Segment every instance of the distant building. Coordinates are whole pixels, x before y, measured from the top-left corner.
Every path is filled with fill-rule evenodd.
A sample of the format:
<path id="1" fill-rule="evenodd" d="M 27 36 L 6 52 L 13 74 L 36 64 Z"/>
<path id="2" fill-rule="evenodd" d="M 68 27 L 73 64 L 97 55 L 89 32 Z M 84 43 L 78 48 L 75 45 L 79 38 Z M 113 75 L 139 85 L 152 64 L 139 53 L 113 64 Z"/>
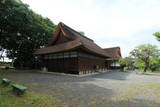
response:
<path id="1" fill-rule="evenodd" d="M 121 55 L 120 47 L 114 47 L 110 48 L 106 48 L 104 49 L 106 52 L 110 57 L 111 58 L 106 58 L 105 63 L 106 68 L 111 69 L 119 69 L 120 67 L 119 60 L 122 56 Z"/>
<path id="2" fill-rule="evenodd" d="M 39 55 L 43 57 L 43 66 L 47 68 L 48 71 L 53 72 L 59 72 L 75 74 L 84 74 L 92 72 L 101 71 L 105 70 L 108 65 L 106 67 L 106 61 L 109 61 L 106 59 L 110 59 L 112 58 L 111 54 L 94 43 L 94 41 L 78 32 L 74 30 L 66 25 L 62 23 L 59 23 L 56 29 L 55 35 L 54 35 L 52 40 L 51 41 L 46 47 L 36 50 L 34 54 L 37 55 Z"/>

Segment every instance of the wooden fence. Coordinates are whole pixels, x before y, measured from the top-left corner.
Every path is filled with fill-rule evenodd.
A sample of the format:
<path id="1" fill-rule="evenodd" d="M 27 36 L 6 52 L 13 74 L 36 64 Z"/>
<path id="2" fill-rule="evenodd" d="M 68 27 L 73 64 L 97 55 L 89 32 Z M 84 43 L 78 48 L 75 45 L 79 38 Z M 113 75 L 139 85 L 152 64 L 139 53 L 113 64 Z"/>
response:
<path id="1" fill-rule="evenodd" d="M 0 60 L 0 66 L 13 66 L 12 62 L 1 62 Z"/>

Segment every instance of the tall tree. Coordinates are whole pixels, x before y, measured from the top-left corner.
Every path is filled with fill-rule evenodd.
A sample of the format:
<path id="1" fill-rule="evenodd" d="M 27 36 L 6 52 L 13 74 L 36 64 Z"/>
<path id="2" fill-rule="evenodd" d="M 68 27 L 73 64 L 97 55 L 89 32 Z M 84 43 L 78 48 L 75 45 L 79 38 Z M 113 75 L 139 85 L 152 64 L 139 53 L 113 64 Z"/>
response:
<path id="1" fill-rule="evenodd" d="M 137 60 L 141 61 L 141 63 L 144 63 L 144 67 L 142 68 L 144 68 L 144 72 L 147 72 L 145 71 L 149 68 L 151 61 L 152 58 L 158 58 L 160 54 L 159 49 L 157 48 L 158 47 L 150 44 L 143 44 L 145 45 L 141 45 L 137 47 L 132 51 L 130 52 L 131 56 L 135 58 Z"/>
<path id="2" fill-rule="evenodd" d="M 45 45 L 51 37 L 55 29 L 55 25 L 50 21 L 50 19 L 42 17 L 41 15 L 37 14 L 30 9 L 28 5 L 23 3 L 19 0 L 1 0 L 0 3 L 0 45 L 2 48 L 7 50 L 7 56 L 12 59 L 15 59 L 15 65 L 23 67 L 32 67 L 32 64 L 33 66 L 35 60 L 33 54 L 34 50 L 41 47 Z"/>

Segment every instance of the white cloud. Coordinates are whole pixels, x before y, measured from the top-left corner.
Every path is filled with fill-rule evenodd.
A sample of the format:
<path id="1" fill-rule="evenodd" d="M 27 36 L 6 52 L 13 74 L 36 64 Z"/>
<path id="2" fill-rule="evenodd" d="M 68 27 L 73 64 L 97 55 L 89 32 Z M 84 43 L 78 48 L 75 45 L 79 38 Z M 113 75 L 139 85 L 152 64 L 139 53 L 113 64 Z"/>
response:
<path id="1" fill-rule="evenodd" d="M 57 1 L 51 0 L 21 0 L 24 2 L 30 5 L 30 8 L 42 15 L 50 18 L 53 22 L 57 24 L 60 20 L 61 21 L 75 29 L 80 31 L 84 31 L 87 36 L 95 40 L 96 43 L 103 47 L 114 46 L 121 46 L 124 56 L 128 55 L 129 51 L 135 47 L 137 45 L 145 43 L 152 43 L 157 44 L 157 42 L 153 36 L 151 34 L 155 32 L 155 28 L 157 31 L 160 27 L 157 25 L 160 25 L 160 17 L 159 13 L 160 9 L 160 0 L 100 0 L 55 0 Z M 151 31 L 146 34 L 147 30 L 148 30 L 151 29 Z M 143 39 L 139 37 L 143 35 Z M 144 34 L 146 35 L 148 36 L 144 36 Z"/>

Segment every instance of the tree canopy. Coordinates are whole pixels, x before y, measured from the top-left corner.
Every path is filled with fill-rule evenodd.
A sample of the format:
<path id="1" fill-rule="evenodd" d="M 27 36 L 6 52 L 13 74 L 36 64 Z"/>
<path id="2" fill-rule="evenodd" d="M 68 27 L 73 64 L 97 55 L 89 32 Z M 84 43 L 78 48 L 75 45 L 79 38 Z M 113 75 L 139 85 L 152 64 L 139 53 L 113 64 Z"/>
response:
<path id="1" fill-rule="evenodd" d="M 12 59 L 15 59 L 15 63 L 17 66 L 30 67 L 33 65 L 35 59 L 34 58 L 32 52 L 33 54 L 34 50 L 39 48 L 42 46 L 43 46 L 48 43 L 49 39 L 51 39 L 52 36 L 55 29 L 55 26 L 50 19 L 42 17 L 42 16 L 32 11 L 27 4 L 22 3 L 20 0 L 1 0 L 0 3 L 0 16 L 1 14 L 0 21 L 0 44 L 1 50 L 4 49 L 8 50 L 7 51 L 7 56 Z"/>
<path id="2" fill-rule="evenodd" d="M 156 62 L 160 63 L 156 60 L 159 60 L 160 52 L 158 48 L 156 48 L 158 47 L 150 44 L 143 44 L 145 45 L 141 45 L 137 47 L 132 51 L 130 52 L 131 56 L 135 59 L 135 64 L 137 67 L 144 68 L 144 72 L 146 72 L 147 69 L 150 69 L 148 68 L 154 65 L 152 64 L 156 64 Z"/>

